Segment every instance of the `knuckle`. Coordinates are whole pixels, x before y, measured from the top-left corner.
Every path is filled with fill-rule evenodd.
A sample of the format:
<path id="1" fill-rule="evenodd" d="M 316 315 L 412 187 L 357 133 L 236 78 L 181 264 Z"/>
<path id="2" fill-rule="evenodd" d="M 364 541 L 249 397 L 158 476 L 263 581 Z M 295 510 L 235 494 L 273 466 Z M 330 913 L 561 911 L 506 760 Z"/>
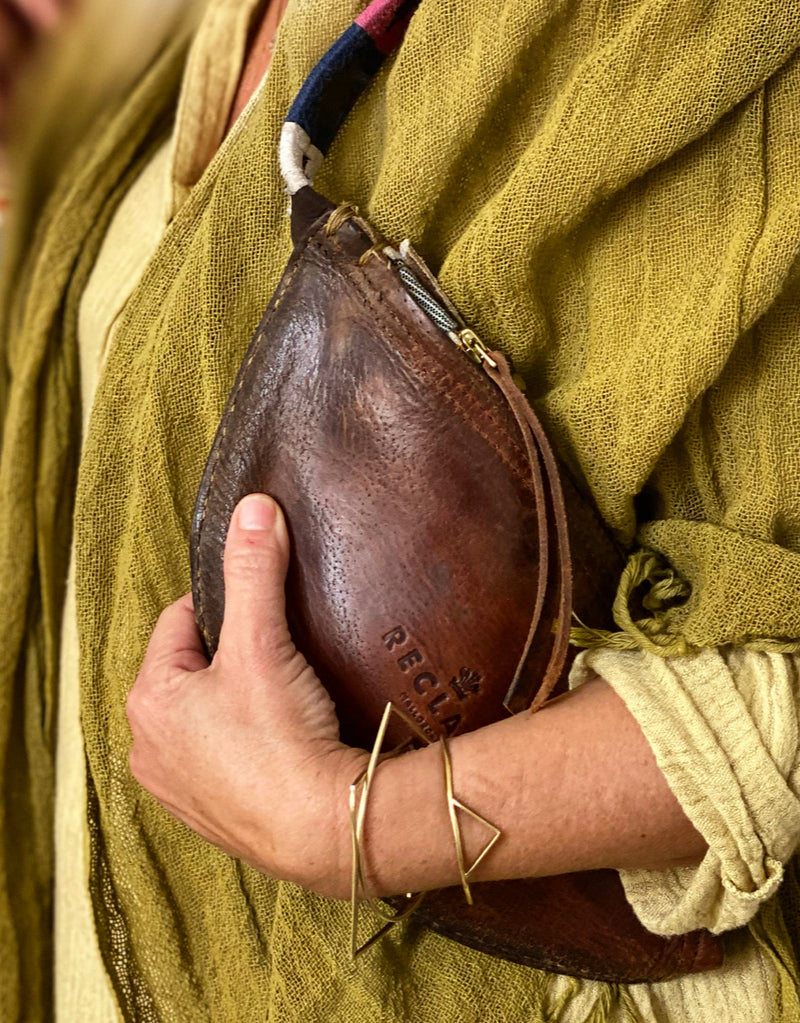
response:
<path id="1" fill-rule="evenodd" d="M 290 635 L 288 627 L 255 629 L 247 637 L 246 642 L 241 642 L 238 637 L 223 634 L 215 658 L 217 669 L 227 676 L 247 678 L 252 685 L 258 680 L 267 680 L 279 673 L 282 678 L 300 657 Z"/>
<path id="2" fill-rule="evenodd" d="M 263 578 L 265 562 L 269 559 L 271 551 L 267 543 L 254 541 L 249 539 L 245 542 L 234 546 L 226 552 L 225 563 L 227 570 L 238 578 L 250 580 L 259 580 Z"/>
<path id="3" fill-rule="evenodd" d="M 153 635 L 164 633 L 172 633 L 180 623 L 187 609 L 187 597 L 189 601 L 188 606 L 191 606 L 191 593 L 181 597 L 169 604 L 160 612 L 153 631 Z"/>
<path id="4" fill-rule="evenodd" d="M 140 680 L 141 675 L 136 681 L 126 697 L 126 714 L 128 719 L 131 724 L 138 720 L 141 701 L 141 694 L 142 688 Z"/>
<path id="5" fill-rule="evenodd" d="M 166 629 L 170 628 L 173 619 L 175 615 L 175 604 L 169 604 L 160 613 L 156 622 L 154 633 L 157 631 L 160 632 Z"/>
<path id="6" fill-rule="evenodd" d="M 156 713 L 159 697 L 156 689 L 144 675 L 140 674 L 126 698 L 126 713 L 131 726 L 141 728 Z"/>
<path id="7" fill-rule="evenodd" d="M 272 620 L 268 627 L 257 628 L 253 630 L 252 643 L 253 651 L 259 658 L 264 667 L 272 670 L 292 658 L 295 650 L 288 627 L 284 621 L 278 621 Z M 272 615 L 273 609 L 266 600 L 262 606 L 262 611 L 267 615 Z"/>

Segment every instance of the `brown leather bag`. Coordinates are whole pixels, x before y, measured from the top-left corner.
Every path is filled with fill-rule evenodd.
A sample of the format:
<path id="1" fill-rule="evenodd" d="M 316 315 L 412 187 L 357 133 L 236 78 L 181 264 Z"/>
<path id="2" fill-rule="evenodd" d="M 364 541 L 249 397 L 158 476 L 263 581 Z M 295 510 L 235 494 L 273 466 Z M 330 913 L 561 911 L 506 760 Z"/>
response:
<path id="1" fill-rule="evenodd" d="M 334 698 L 345 742 L 370 748 L 387 699 L 409 714 L 430 739 L 464 732 L 542 703 L 549 693 L 563 689 L 571 658 L 568 643 L 573 608 L 585 623 L 605 628 L 623 558 L 592 506 L 556 459 L 532 410 L 515 385 L 502 356 L 483 350 L 414 251 L 388 247 L 364 219 L 338 211 L 309 187 L 293 196 L 294 253 L 248 350 L 214 441 L 198 495 L 192 541 L 193 590 L 197 617 L 210 654 L 216 649 L 224 608 L 222 560 L 227 526 L 236 503 L 248 492 L 270 492 L 284 508 L 293 544 L 287 588 L 292 636 Z M 629 908 L 616 872 L 607 870 L 540 879 L 474 884 L 475 906 L 466 906 L 460 888 L 429 893 L 414 917 L 451 939 L 516 962 L 587 978 L 626 982 L 657 980 L 720 965 L 722 944 L 704 930 L 667 939 L 646 932 Z M 395 743 L 408 737 L 396 719 L 388 736 Z"/>

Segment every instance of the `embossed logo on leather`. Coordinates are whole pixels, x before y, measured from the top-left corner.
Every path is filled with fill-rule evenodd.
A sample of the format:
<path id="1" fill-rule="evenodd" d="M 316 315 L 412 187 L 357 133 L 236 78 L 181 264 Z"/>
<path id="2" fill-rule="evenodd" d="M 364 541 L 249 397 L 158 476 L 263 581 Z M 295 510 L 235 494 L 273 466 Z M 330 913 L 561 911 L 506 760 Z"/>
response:
<path id="1" fill-rule="evenodd" d="M 398 668 L 412 678 L 412 687 L 416 696 L 407 690 L 401 692 L 400 699 L 406 709 L 430 738 L 435 740 L 436 732 L 430 725 L 431 718 L 449 736 L 455 732 L 461 721 L 460 704 L 480 694 L 483 677 L 482 672 L 466 667 L 461 667 L 445 686 L 437 675 L 428 669 L 427 660 L 423 652 L 425 646 L 411 637 L 404 626 L 398 625 L 381 637 L 385 648 L 394 654 Z"/>

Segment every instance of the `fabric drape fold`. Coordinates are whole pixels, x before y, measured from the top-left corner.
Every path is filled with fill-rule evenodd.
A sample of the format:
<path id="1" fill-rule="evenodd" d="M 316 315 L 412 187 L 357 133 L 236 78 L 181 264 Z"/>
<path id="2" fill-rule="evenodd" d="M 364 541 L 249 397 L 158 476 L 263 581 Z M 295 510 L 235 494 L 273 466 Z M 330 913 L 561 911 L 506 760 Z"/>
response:
<path id="1" fill-rule="evenodd" d="M 800 245 L 798 98 L 800 94 L 800 4 L 718 0 L 553 3 L 548 0 L 422 0 L 403 45 L 347 119 L 316 182 L 325 194 L 357 203 L 390 238 L 409 236 L 485 341 L 512 356 L 554 444 L 586 484 L 606 521 L 628 547 L 652 546 L 692 584 L 690 598 L 670 612 L 668 627 L 700 648 L 748 639 L 800 639 L 800 413 L 794 398 L 800 379 L 800 313 L 796 262 Z M 355 973 L 346 964 L 347 908 L 241 868 L 172 820 L 133 782 L 126 763 L 130 738 L 123 706 L 159 611 L 189 589 L 188 532 L 198 479 L 238 363 L 285 264 L 291 242 L 276 157 L 282 119 L 309 69 L 354 16 L 351 0 L 297 0 L 289 5 L 264 91 L 223 159 L 214 158 L 181 207 L 122 315 L 88 430 L 74 507 L 93 898 L 102 950 L 126 1019 L 294 1019 L 302 1003 L 306 1020 L 456 1022 L 548 1018 L 558 986 L 550 977 L 465 950 L 410 926 Z M 3 345 L 9 378 L 0 479 L 0 592 L 8 614 L 0 668 L 0 753 L 6 797 L 0 880 L 0 1020 L 45 1018 L 53 709 L 58 629 L 70 534 L 71 492 L 77 448 L 75 303 L 116 200 L 167 126 L 185 56 L 177 43 L 66 165 L 25 258 L 12 245 Z M 800 1015 L 790 908 L 799 888 L 791 866 L 780 892 L 750 927 L 779 972 L 779 1020 Z M 606 989 L 596 1005 L 601 1019 L 636 1003 L 636 993 Z"/>

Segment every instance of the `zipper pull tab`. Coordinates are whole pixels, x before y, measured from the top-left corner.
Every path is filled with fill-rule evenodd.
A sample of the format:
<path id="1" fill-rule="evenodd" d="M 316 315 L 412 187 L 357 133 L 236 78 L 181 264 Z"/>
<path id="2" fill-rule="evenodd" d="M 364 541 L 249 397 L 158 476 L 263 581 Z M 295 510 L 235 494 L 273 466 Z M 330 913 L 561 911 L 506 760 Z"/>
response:
<path id="1" fill-rule="evenodd" d="M 468 328 L 464 328 L 458 331 L 448 331 L 448 337 L 478 365 L 487 364 L 493 369 L 497 369 L 497 362 L 490 356 L 489 351 L 474 331 Z"/>

